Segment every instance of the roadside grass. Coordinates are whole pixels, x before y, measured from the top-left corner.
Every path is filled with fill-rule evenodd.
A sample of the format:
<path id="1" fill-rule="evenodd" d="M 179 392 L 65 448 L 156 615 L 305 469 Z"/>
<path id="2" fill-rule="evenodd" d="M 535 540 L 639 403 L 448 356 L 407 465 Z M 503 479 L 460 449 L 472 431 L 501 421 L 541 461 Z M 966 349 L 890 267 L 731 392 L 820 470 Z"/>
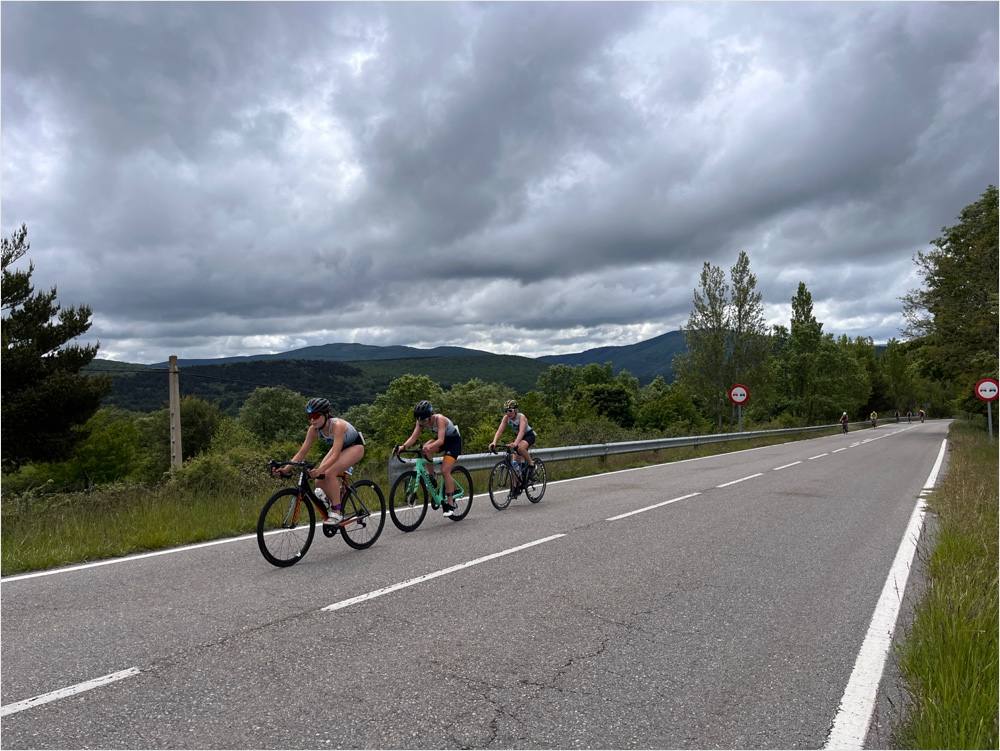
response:
<path id="1" fill-rule="evenodd" d="M 193 488 L 190 483 L 152 487 L 116 485 L 98 488 L 90 492 L 41 496 L 26 504 L 5 499 L 0 518 L 0 572 L 4 576 L 144 552 L 245 534 L 254 532 L 261 507 L 272 493 L 291 482 L 269 479 L 262 470 L 259 475 L 244 472 L 245 482 L 214 483 L 212 488 Z M 828 436 L 832 433 L 795 434 L 686 447 L 599 458 L 547 463 L 549 481 L 585 476 L 631 468 L 654 465 L 804 439 Z M 489 470 L 473 471 L 474 507 L 490 509 L 487 488 Z M 366 477 L 380 484 L 388 505 L 390 490 L 385 466 L 363 465 L 356 478 Z"/>
<path id="2" fill-rule="evenodd" d="M 967 422 L 953 422 L 948 440 L 951 450 L 947 474 L 929 500 L 930 509 L 939 516 L 937 541 L 928 563 L 928 587 L 916 610 L 912 627 L 900 649 L 900 666 L 903 685 L 908 700 L 905 713 L 895 733 L 896 747 L 923 749 L 998 749 L 998 707 L 1000 661 L 998 603 L 998 444 L 990 442 L 982 429 Z"/>

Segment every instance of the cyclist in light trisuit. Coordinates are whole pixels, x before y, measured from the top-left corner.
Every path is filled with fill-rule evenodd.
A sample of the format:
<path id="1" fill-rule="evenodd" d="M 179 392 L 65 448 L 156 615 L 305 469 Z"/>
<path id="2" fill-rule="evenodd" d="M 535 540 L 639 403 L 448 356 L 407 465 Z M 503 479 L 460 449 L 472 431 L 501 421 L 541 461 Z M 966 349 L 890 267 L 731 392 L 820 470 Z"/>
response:
<path id="1" fill-rule="evenodd" d="M 309 424 L 304 442 L 291 461 L 296 462 L 304 461 L 310 449 L 318 438 L 331 447 L 319 464 L 308 472 L 309 477 L 313 478 L 326 495 L 324 524 L 336 524 L 343 520 L 341 513 L 341 481 L 339 476 L 359 462 L 365 454 L 365 445 L 363 436 L 355 427 L 345 420 L 331 416 L 331 403 L 326 398 L 311 398 L 304 407 L 308 416 Z M 278 474 L 287 475 L 288 464 L 275 470 Z M 325 476 L 321 479 L 316 479 L 321 475 Z"/>
<path id="2" fill-rule="evenodd" d="M 490 445 L 490 451 L 494 450 L 502 432 L 508 427 L 515 433 L 515 438 L 508 446 L 515 449 L 527 466 L 525 474 L 525 481 L 529 480 L 534 470 L 534 461 L 530 455 L 530 448 L 536 441 L 536 435 L 524 413 L 520 412 L 517 402 L 509 399 L 504 405 L 504 413 L 493 440 Z"/>
<path id="3" fill-rule="evenodd" d="M 423 443 L 423 453 L 429 461 L 428 471 L 433 479 L 434 475 L 432 459 L 434 454 L 443 452 L 441 469 L 444 477 L 446 497 L 442 507 L 443 516 L 451 516 L 456 508 L 453 500 L 455 485 L 452 475 L 452 468 L 462 451 L 462 438 L 458 427 L 447 417 L 439 413 L 435 413 L 430 402 L 425 399 L 416 404 L 413 412 L 416 422 L 413 432 L 405 442 L 396 448 L 396 453 L 407 449 L 418 441 L 423 430 L 430 432 L 435 436 Z"/>
<path id="4" fill-rule="evenodd" d="M 869 417 L 873 429 L 877 427 L 877 421 L 878 417 L 877 412 L 873 410 L 870 414 Z"/>

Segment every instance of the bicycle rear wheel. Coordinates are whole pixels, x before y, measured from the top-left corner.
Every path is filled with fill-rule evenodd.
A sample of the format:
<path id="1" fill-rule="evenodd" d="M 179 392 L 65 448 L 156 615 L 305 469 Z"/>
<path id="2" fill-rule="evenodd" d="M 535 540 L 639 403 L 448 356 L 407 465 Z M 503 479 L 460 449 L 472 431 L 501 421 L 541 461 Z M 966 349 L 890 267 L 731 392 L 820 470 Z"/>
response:
<path id="1" fill-rule="evenodd" d="M 531 479 L 525 484 L 525 494 L 531 503 L 538 503 L 542 498 L 545 492 L 547 485 L 547 481 L 545 465 L 541 459 L 535 458 L 535 467 Z"/>
<path id="2" fill-rule="evenodd" d="M 381 490 L 378 485 L 369 480 L 360 480 L 351 486 L 342 504 L 342 514 L 345 520 L 339 525 L 343 539 L 351 548 L 364 549 L 374 544 L 383 529 L 385 518 L 385 501 Z"/>
<path id="3" fill-rule="evenodd" d="M 260 550 L 264 558 L 274 566 L 287 567 L 295 564 L 305 555 L 311 544 L 315 533 L 315 511 L 310 500 L 301 494 L 298 488 L 286 488 L 275 493 L 265 504 L 261 511 L 257 525 L 257 539 Z"/>
<path id="4" fill-rule="evenodd" d="M 494 466 L 491 472 L 488 483 L 488 491 L 491 503 L 497 510 L 504 510 L 510 505 L 512 492 L 510 486 L 511 480 L 511 473 L 505 461 L 501 461 Z"/>
<path id="5" fill-rule="evenodd" d="M 419 527 L 426 514 L 429 501 L 427 490 L 419 480 L 417 473 L 412 469 L 401 474 L 394 483 L 390 491 L 389 508 L 390 517 L 397 528 L 405 532 L 410 532 Z"/>
<path id="6" fill-rule="evenodd" d="M 473 499 L 473 485 L 471 475 L 467 469 L 461 466 L 454 465 L 451 471 L 453 479 L 455 483 L 455 492 L 452 501 L 455 505 L 455 509 L 449 518 L 453 521 L 458 521 L 464 518 L 470 511 Z"/>

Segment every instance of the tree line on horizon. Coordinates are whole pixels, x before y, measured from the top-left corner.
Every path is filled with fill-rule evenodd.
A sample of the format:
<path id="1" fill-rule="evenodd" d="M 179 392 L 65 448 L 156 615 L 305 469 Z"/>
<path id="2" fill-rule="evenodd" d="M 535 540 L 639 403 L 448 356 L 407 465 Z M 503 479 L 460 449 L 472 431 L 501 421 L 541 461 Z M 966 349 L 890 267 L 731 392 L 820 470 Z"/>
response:
<path id="1" fill-rule="evenodd" d="M 557 364 L 541 370 L 533 387 L 524 391 L 480 377 L 444 386 L 426 375 L 401 375 L 368 401 L 348 407 L 341 415 L 364 431 L 370 446 L 365 462 L 377 461 L 412 430 L 412 405 L 425 397 L 461 426 L 467 454 L 483 450 L 499 424 L 501 403 L 516 397 L 546 446 L 733 430 L 736 415 L 725 394 L 734 382 L 750 386 L 751 398 L 743 413 L 745 424 L 760 427 L 834 423 L 842 411 L 859 420 L 873 409 L 883 414 L 924 407 L 933 417 L 982 411 L 971 390 L 977 378 L 997 375 L 997 188 L 992 185 L 914 259 L 925 284 L 903 299 L 909 341 L 891 340 L 881 352 L 868 337 L 832 337 L 815 317 L 811 293 L 801 282 L 791 303 L 789 326 L 765 327 L 760 293 L 746 252 L 741 251 L 727 278 L 722 269 L 705 262 L 684 332 L 688 350 L 674 359 L 675 382 L 659 377 L 644 385 L 626 369 L 615 373 L 611 363 L 576 366 Z M 28 253 L 27 228 L 23 226 L 3 242 L 2 468 L 7 489 L 17 492 L 39 487 L 60 491 L 119 481 L 158 483 L 169 475 L 169 419 L 165 408 L 144 414 L 100 403 L 110 387 L 110 379 L 80 372 L 97 354 L 97 346 L 83 347 L 70 343 L 90 328 L 90 307 L 62 308 L 56 303 L 56 288 L 36 293 L 31 284 L 32 265 L 18 271 L 11 267 Z M 236 476 L 263 456 L 291 455 L 305 434 L 302 406 L 310 394 L 285 386 L 256 387 L 229 415 L 215 402 L 189 395 L 180 403 L 185 461 L 180 477 Z"/>

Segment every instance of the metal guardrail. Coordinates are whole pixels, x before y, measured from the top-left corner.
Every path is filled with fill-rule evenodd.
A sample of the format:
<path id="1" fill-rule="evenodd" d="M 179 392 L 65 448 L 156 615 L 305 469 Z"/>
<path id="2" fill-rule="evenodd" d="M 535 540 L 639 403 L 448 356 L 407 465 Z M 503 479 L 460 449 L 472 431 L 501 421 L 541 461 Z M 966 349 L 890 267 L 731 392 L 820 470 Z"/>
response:
<path id="1" fill-rule="evenodd" d="M 729 441 L 812 432 L 841 430 L 840 422 L 830 425 L 777 429 L 731 433 L 701 435 L 625 442 L 533 449 L 531 453 L 546 462 L 585 458 L 599 458 L 613 455 L 691 446 Z M 471 471 L 491 468 L 502 459 L 502 455 L 488 453 L 462 454 L 458 463 Z M 388 462 L 388 475 L 390 486 L 414 461 L 390 456 Z M 868 421 L 849 423 L 853 428 L 869 426 Z M 885 424 L 894 423 L 894 419 L 879 421 Z M 434 464 L 440 464 L 442 458 L 436 456 Z"/>

